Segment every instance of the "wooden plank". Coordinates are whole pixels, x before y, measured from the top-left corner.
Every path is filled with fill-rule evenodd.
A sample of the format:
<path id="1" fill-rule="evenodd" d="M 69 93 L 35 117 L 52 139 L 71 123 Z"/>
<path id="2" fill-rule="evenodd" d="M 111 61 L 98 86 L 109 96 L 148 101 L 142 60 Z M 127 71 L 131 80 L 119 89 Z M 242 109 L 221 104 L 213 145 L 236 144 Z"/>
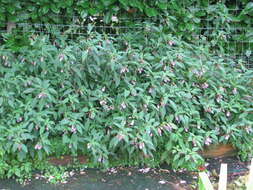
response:
<path id="1" fill-rule="evenodd" d="M 204 150 L 199 152 L 204 158 L 209 158 L 226 157 L 236 155 L 237 151 L 234 147 L 233 145 L 229 144 L 213 144 L 204 148 Z"/>
<path id="2" fill-rule="evenodd" d="M 221 165 L 219 179 L 219 183 L 218 190 L 226 190 L 227 188 L 226 189 L 227 185 L 227 164 L 223 164 L 223 162 Z"/>
<path id="3" fill-rule="evenodd" d="M 250 171 L 248 181 L 246 186 L 247 188 L 247 190 L 253 190 L 253 158 L 251 161 Z"/>
<path id="4" fill-rule="evenodd" d="M 214 189 L 209 179 L 209 178 L 205 172 L 200 172 L 199 175 L 201 181 L 203 185 L 206 190 L 214 190 Z"/>

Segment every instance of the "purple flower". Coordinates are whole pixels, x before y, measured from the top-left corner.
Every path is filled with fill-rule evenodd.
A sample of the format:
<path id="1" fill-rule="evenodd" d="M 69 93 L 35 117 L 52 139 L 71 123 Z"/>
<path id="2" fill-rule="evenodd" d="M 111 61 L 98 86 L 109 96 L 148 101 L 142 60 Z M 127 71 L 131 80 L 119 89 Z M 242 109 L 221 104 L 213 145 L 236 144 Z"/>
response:
<path id="1" fill-rule="evenodd" d="M 60 62 L 64 60 L 65 56 L 64 54 L 60 54 L 59 57 Z"/>
<path id="2" fill-rule="evenodd" d="M 106 100 L 101 100 L 100 103 L 100 105 L 106 105 L 107 104 Z"/>
<path id="3" fill-rule="evenodd" d="M 20 143 L 18 146 L 18 150 L 21 151 L 22 149 L 22 145 Z"/>
<path id="4" fill-rule="evenodd" d="M 43 93 L 38 94 L 38 96 L 37 96 L 39 99 L 47 97 L 47 94 L 46 94 L 42 92 Z"/>
<path id="5" fill-rule="evenodd" d="M 36 150 L 38 150 L 42 149 L 42 145 L 40 144 L 36 144 L 35 147 Z"/>
<path id="6" fill-rule="evenodd" d="M 71 130 L 72 133 L 76 133 L 77 129 L 76 127 L 72 125 Z"/>
<path id="7" fill-rule="evenodd" d="M 120 142 L 123 138 L 124 140 L 124 135 L 120 134 L 119 133 L 116 137 Z"/>
<path id="8" fill-rule="evenodd" d="M 132 120 L 129 124 L 129 126 L 133 126 L 134 124 L 134 120 Z"/>
<path id="9" fill-rule="evenodd" d="M 143 68 L 138 68 L 137 70 L 140 75 L 143 71 Z"/>
<path id="10" fill-rule="evenodd" d="M 222 95 L 218 94 L 216 98 L 216 100 L 218 103 L 221 102 L 221 101 L 223 97 Z"/>
<path id="11" fill-rule="evenodd" d="M 18 123 L 24 120 L 23 119 L 22 117 L 21 117 L 20 116 L 17 120 Z"/>
<path id="12" fill-rule="evenodd" d="M 152 94 L 154 90 L 154 89 L 150 87 L 148 91 L 151 95 Z"/>
<path id="13" fill-rule="evenodd" d="M 166 78 L 165 76 L 164 81 L 166 83 L 170 82 L 170 80 L 167 76 Z"/>
<path id="14" fill-rule="evenodd" d="M 161 135 L 162 137 L 162 131 L 159 127 L 157 130 L 160 137 Z"/>
<path id="15" fill-rule="evenodd" d="M 170 124 L 167 124 L 163 126 L 163 128 L 170 132 L 171 132 L 173 128 Z"/>
<path id="16" fill-rule="evenodd" d="M 222 92 L 226 91 L 226 89 L 222 87 L 220 87 L 220 89 Z"/>
<path id="17" fill-rule="evenodd" d="M 126 109 L 127 105 L 123 102 L 124 103 L 121 103 L 120 107 L 121 105 L 121 109 Z"/>
<path id="18" fill-rule="evenodd" d="M 252 129 L 250 126 L 246 126 L 246 128 L 245 129 L 248 134 L 251 133 L 252 133 L 253 130 Z"/>
<path id="19" fill-rule="evenodd" d="M 120 71 L 121 75 L 123 73 L 129 72 L 129 69 L 127 67 L 123 67 Z"/>
<path id="20" fill-rule="evenodd" d="M 145 145 L 143 142 L 140 142 L 139 145 L 139 149 L 143 149 Z"/>
<path id="21" fill-rule="evenodd" d="M 174 45 L 174 42 L 170 40 L 169 42 L 168 40 L 168 44 L 171 46 Z"/>
<path id="22" fill-rule="evenodd" d="M 180 118 L 177 116 L 176 115 L 175 120 L 179 123 L 180 122 Z"/>
<path id="23" fill-rule="evenodd" d="M 210 113 L 212 113 L 212 109 L 209 107 L 205 109 L 205 112 Z"/>
<path id="24" fill-rule="evenodd" d="M 208 145 L 210 145 L 212 143 L 212 139 L 209 137 L 208 136 L 205 140 L 205 144 Z"/>
<path id="25" fill-rule="evenodd" d="M 208 83 L 205 82 L 205 83 L 200 86 L 204 89 L 205 89 L 209 87 Z"/>
<path id="26" fill-rule="evenodd" d="M 233 92 L 234 95 L 238 93 L 237 88 L 234 88 L 232 92 Z"/>
<path id="27" fill-rule="evenodd" d="M 173 68 L 176 64 L 176 62 L 172 61 L 171 64 Z"/>

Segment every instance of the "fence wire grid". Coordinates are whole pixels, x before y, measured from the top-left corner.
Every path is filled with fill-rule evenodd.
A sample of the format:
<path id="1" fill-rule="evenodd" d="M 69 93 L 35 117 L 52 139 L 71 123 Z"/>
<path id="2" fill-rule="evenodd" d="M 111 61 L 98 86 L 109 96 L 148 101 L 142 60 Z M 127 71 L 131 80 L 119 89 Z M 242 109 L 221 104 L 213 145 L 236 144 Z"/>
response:
<path id="1" fill-rule="evenodd" d="M 61 32 L 61 35 L 67 35 L 69 39 L 73 39 L 80 36 L 86 36 L 89 24 L 93 24 L 93 31 L 100 33 L 105 33 L 113 36 L 122 34 L 128 32 L 140 31 L 144 30 L 145 25 L 143 24 L 136 25 L 136 23 L 148 22 L 152 22 L 161 25 L 167 21 L 162 18 L 146 18 L 142 17 L 124 18 L 119 16 L 114 18 L 115 20 L 109 24 L 107 24 L 103 21 L 103 17 L 96 16 L 88 17 L 85 20 L 80 17 L 76 16 L 60 15 L 53 15 L 51 16 L 60 20 L 68 20 L 68 24 L 64 23 L 58 24 L 42 23 L 15 23 L 15 27 L 22 33 L 50 34 L 52 34 L 55 30 Z M 225 27 L 216 27 L 212 25 L 209 18 L 203 18 L 200 22 L 204 23 L 204 27 L 200 27 L 195 30 L 194 34 L 196 38 L 206 37 L 209 42 L 212 43 L 212 39 L 214 38 L 213 33 L 218 31 L 224 36 L 228 35 L 228 39 L 224 40 L 224 53 L 228 54 L 232 57 L 236 59 L 243 59 L 247 68 L 253 69 L 253 40 L 248 41 L 240 38 L 239 36 L 243 34 L 247 35 L 248 31 L 251 30 L 253 31 L 253 26 L 249 27 L 240 27 L 236 26 L 236 23 L 230 23 L 230 25 L 234 27 L 227 28 Z M 238 8 L 228 9 L 236 14 L 242 10 L 235 6 Z M 7 28 L 1 28 L 0 33 L 7 33 Z M 1 42 L 3 39 L 2 34 L 1 36 Z M 195 9 L 199 10 L 197 6 Z"/>

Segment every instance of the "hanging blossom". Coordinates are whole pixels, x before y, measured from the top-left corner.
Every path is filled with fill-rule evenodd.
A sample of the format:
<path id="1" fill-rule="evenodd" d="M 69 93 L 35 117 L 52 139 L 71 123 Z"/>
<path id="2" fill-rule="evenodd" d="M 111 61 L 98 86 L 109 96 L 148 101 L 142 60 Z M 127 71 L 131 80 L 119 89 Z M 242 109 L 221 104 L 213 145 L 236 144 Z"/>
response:
<path id="1" fill-rule="evenodd" d="M 175 44 L 174 41 L 170 40 L 169 39 L 168 44 L 171 46 Z"/>
<path id="2" fill-rule="evenodd" d="M 230 117 L 231 116 L 231 112 L 229 111 L 227 111 L 226 114 L 227 117 Z"/>
<path id="3" fill-rule="evenodd" d="M 227 90 L 223 87 L 219 87 L 219 89 L 223 92 L 225 92 Z"/>
<path id="4" fill-rule="evenodd" d="M 158 128 L 157 131 L 160 137 L 161 135 L 162 137 L 162 132 L 161 128 Z"/>
<path id="5" fill-rule="evenodd" d="M 207 89 L 209 87 L 208 82 L 207 84 L 206 82 L 201 85 L 201 86 L 203 89 Z"/>
<path id="6" fill-rule="evenodd" d="M 193 70 L 193 72 L 197 77 L 201 77 L 205 74 L 206 70 L 204 69 L 199 70 L 201 71 L 195 70 Z"/>
<path id="7" fill-rule="evenodd" d="M 209 137 L 208 136 L 205 140 L 205 145 L 210 145 L 212 143 L 212 139 Z"/>
<path id="8" fill-rule="evenodd" d="M 107 104 L 107 101 L 105 100 L 100 100 L 99 104 L 100 102 L 100 106 L 101 104 L 102 106 Z"/>
<path id="9" fill-rule="evenodd" d="M 233 92 L 234 96 L 235 95 L 238 93 L 237 88 L 234 88 L 232 92 Z"/>
<path id="10" fill-rule="evenodd" d="M 175 118 L 175 120 L 179 123 L 180 123 L 180 119 L 177 115 Z"/>
<path id="11" fill-rule="evenodd" d="M 227 134 L 226 136 L 225 134 L 225 140 L 228 140 L 230 137 L 231 136 Z"/>
<path id="12" fill-rule="evenodd" d="M 252 127 L 248 126 L 247 125 L 245 129 L 248 134 L 253 132 Z"/>
<path id="13" fill-rule="evenodd" d="M 47 94 L 46 94 L 42 92 L 40 93 L 39 93 L 37 97 L 40 99 L 43 98 L 47 97 Z"/>
<path id="14" fill-rule="evenodd" d="M 35 147 L 36 150 L 38 150 L 42 149 L 42 145 L 40 144 L 36 144 Z"/>
<path id="15" fill-rule="evenodd" d="M 123 67 L 120 71 L 121 75 L 122 74 L 130 71 L 129 70 L 127 67 Z"/>
<path id="16" fill-rule="evenodd" d="M 166 124 L 162 127 L 165 129 L 170 132 L 172 131 L 173 127 L 171 124 Z"/>
<path id="17" fill-rule="evenodd" d="M 139 145 L 139 149 L 143 149 L 145 146 L 146 145 L 142 142 L 140 142 Z"/>
<path id="18" fill-rule="evenodd" d="M 218 94 L 216 98 L 216 100 L 218 103 L 221 102 L 221 101 L 223 97 L 222 95 Z"/>
<path id="19" fill-rule="evenodd" d="M 205 109 L 205 112 L 209 113 L 213 113 L 212 109 L 209 107 Z"/>
<path id="20" fill-rule="evenodd" d="M 64 54 L 60 54 L 59 56 L 59 60 L 62 61 L 65 59 L 65 55 Z"/>
<path id="21" fill-rule="evenodd" d="M 120 107 L 121 105 L 121 109 L 126 109 L 127 105 L 123 102 L 124 103 L 121 103 Z"/>
<path id="22" fill-rule="evenodd" d="M 143 68 L 138 68 L 137 71 L 140 75 L 144 70 Z"/>
<path id="23" fill-rule="evenodd" d="M 171 64 L 171 66 L 173 67 L 177 64 L 175 63 L 177 62 L 173 61 L 169 63 Z"/>
<path id="24" fill-rule="evenodd" d="M 73 125 L 71 127 L 71 131 L 72 133 L 76 133 L 77 132 L 77 128 Z"/>
<path id="25" fill-rule="evenodd" d="M 123 134 L 118 134 L 116 137 L 120 142 L 123 138 L 124 140 L 124 135 Z"/>

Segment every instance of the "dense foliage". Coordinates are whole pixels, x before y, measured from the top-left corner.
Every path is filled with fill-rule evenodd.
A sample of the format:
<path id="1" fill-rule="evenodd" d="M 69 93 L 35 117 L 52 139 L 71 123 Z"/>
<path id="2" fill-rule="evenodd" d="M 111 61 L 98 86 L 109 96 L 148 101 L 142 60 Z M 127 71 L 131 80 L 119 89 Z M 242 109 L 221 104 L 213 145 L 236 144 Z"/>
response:
<path id="1" fill-rule="evenodd" d="M 147 25 L 144 32 L 127 33 L 115 38 L 91 32 L 90 26 L 87 37 L 81 37 L 76 41 L 70 41 L 60 37 L 38 36 L 34 35 L 27 39 L 27 44 L 13 53 L 10 46 L 0 46 L 0 163 L 1 176 L 8 172 L 8 165 L 30 159 L 42 159 L 46 156 L 63 154 L 62 150 L 74 154 L 85 154 L 96 164 L 107 166 L 114 161 L 124 162 L 136 164 L 141 163 L 149 164 L 155 162 L 161 163 L 165 161 L 175 168 L 183 168 L 194 169 L 204 161 L 198 153 L 204 146 L 214 143 L 231 143 L 239 149 L 240 156 L 245 159 L 252 154 L 252 110 L 252 82 L 253 72 L 244 68 L 241 60 L 233 60 L 229 58 L 215 56 L 209 53 L 209 47 L 203 43 L 189 44 L 163 32 L 161 28 Z"/>
<path id="2" fill-rule="evenodd" d="M 209 7 L 213 8 L 217 5 L 223 5 L 225 8 L 243 10 L 244 14 L 250 14 L 247 16 L 252 16 L 252 2 L 249 0 L 236 1 L 226 0 L 221 1 L 215 0 L 184 0 L 180 1 L 174 0 L 158 0 L 154 1 L 138 0 L 95 0 L 91 1 L 85 0 L 67 0 L 63 1 L 59 0 L 29 0 L 23 1 L 1 0 L 1 4 L 0 15 L 1 21 L 10 21 L 14 22 L 31 20 L 34 21 L 53 21 L 58 22 L 57 18 L 49 17 L 53 14 L 76 16 L 80 16 L 84 18 L 88 15 L 105 15 L 105 17 L 110 17 L 113 15 L 118 16 L 124 13 L 136 14 L 149 16 L 149 17 L 161 15 L 168 13 L 172 15 L 171 13 L 176 13 L 176 15 L 181 17 L 186 16 L 188 17 L 184 18 L 189 20 L 190 13 L 192 18 L 205 16 L 210 11 Z M 193 10 L 192 7 L 198 8 L 198 10 Z M 225 13 L 216 13 L 220 15 Z M 243 21 L 247 23 L 252 21 Z M 208 11 L 203 9 L 209 9 Z"/>
<path id="3" fill-rule="evenodd" d="M 67 29 L 66 26 L 71 25 L 75 25 L 83 26 L 90 22 L 94 22 L 100 26 L 110 25 L 114 27 L 119 26 L 128 27 L 133 23 L 137 22 L 136 18 L 139 20 L 145 20 L 152 18 L 166 26 L 169 31 L 175 35 L 182 36 L 186 39 L 194 41 L 196 36 L 202 35 L 206 36 L 211 43 L 215 52 L 228 52 L 235 55 L 242 55 L 248 57 L 252 56 L 252 47 L 253 31 L 252 27 L 253 21 L 253 2 L 249 0 L 236 1 L 236 0 L 223 1 L 213 0 L 159 0 L 155 1 L 137 0 L 95 0 L 91 1 L 85 0 L 53 0 L 28 0 L 24 1 L 0 0 L 0 27 L 5 28 L 8 22 L 21 23 L 28 23 L 23 26 L 29 32 L 29 24 L 57 24 L 56 27 Z M 39 25 L 37 31 L 47 30 Z M 91 17 L 98 16 L 99 18 L 94 21 Z M 116 33 L 116 30 L 109 30 L 109 32 Z"/>

